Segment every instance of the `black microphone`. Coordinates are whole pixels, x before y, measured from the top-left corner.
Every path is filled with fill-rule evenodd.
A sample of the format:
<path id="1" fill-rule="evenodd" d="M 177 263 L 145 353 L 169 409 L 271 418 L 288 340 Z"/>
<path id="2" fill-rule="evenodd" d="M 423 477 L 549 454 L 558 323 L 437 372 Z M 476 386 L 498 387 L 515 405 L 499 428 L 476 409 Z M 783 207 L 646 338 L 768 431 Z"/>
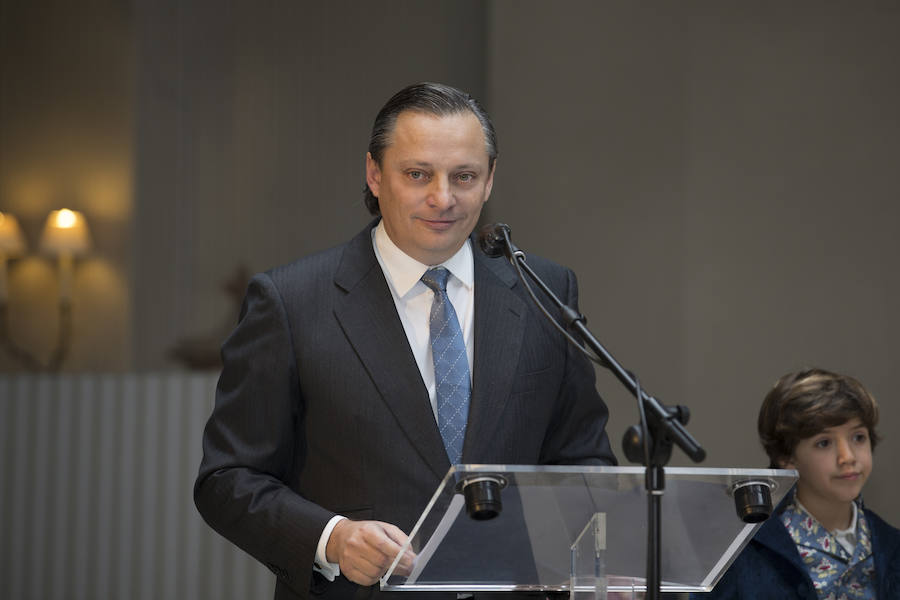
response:
<path id="1" fill-rule="evenodd" d="M 512 253 L 507 251 L 509 242 L 509 238 L 511 231 L 509 226 L 503 223 L 495 223 L 484 226 L 480 231 L 478 237 L 479 246 L 486 255 L 493 258 L 505 255 L 509 256 Z"/>
<path id="2" fill-rule="evenodd" d="M 506 223 L 492 223 L 489 225 L 485 225 L 478 234 L 478 244 L 481 248 L 481 251 L 492 258 L 505 255 L 510 260 L 517 254 L 521 254 L 524 259 L 525 253 L 518 249 L 509 237 L 513 234 Z"/>

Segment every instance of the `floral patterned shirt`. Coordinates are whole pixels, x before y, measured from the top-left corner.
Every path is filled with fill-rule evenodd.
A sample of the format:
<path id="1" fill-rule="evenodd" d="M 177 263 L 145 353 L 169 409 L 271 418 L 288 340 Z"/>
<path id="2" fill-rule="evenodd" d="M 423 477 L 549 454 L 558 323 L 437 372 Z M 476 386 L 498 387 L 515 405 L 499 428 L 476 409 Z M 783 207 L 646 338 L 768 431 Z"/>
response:
<path id="1" fill-rule="evenodd" d="M 820 600 L 875 600 L 874 561 L 870 531 L 862 509 L 858 506 L 857 535 L 855 549 L 851 556 L 829 531 L 798 503 L 795 497 L 781 515 L 781 520 L 795 544 L 803 562 L 808 571 Z"/>

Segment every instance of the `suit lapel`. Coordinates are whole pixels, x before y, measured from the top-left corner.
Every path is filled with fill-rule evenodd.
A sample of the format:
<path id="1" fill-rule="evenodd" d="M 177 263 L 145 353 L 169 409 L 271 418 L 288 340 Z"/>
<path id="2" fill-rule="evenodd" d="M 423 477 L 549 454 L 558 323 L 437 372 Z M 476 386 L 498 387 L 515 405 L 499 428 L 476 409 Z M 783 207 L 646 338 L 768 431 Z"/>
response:
<path id="1" fill-rule="evenodd" d="M 474 255 L 475 278 L 474 365 L 472 395 L 463 454 L 463 462 L 470 462 L 485 454 L 486 447 L 493 442 L 497 430 L 501 428 L 500 418 L 510 394 L 518 362 L 524 332 L 526 305 L 511 289 L 519 282 L 514 273 L 506 267 L 505 259 L 491 259 L 476 251 Z"/>
<path id="2" fill-rule="evenodd" d="M 450 465 L 436 424 L 427 393 L 383 273 L 374 254 L 371 237 L 373 223 L 348 244 L 335 276 L 335 283 L 347 293 L 335 306 L 335 314 L 349 341 L 357 353 L 404 434 L 408 437 L 438 478 L 442 478 Z"/>

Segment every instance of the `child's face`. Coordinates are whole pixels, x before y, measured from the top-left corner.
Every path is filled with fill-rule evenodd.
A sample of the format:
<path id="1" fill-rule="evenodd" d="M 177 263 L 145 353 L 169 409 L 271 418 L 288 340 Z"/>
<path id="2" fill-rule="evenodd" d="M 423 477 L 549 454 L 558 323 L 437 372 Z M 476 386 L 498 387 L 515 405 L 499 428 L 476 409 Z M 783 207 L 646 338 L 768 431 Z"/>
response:
<path id="1" fill-rule="evenodd" d="M 797 486 L 798 497 L 805 506 L 831 506 L 846 505 L 859 495 L 872 469 L 872 453 L 868 430 L 859 419 L 855 418 L 841 425 L 829 428 L 798 443 L 790 460 L 785 462 L 784 467 L 796 469 L 799 475 Z"/>

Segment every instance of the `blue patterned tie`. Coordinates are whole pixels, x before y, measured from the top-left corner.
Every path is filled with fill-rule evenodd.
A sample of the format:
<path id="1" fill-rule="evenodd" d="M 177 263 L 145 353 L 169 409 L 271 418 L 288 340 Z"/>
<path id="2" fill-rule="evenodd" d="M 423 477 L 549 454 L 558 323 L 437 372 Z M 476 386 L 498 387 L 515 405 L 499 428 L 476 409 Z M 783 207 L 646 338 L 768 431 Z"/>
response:
<path id="1" fill-rule="evenodd" d="M 430 335 L 434 366 L 437 403 L 438 426 L 451 464 L 459 464 L 461 457 L 467 419 L 471 385 L 465 344 L 456 313 L 446 292 L 446 285 L 449 273 L 444 267 L 438 267 L 425 272 L 421 278 L 422 282 L 435 292 L 430 314 Z"/>

